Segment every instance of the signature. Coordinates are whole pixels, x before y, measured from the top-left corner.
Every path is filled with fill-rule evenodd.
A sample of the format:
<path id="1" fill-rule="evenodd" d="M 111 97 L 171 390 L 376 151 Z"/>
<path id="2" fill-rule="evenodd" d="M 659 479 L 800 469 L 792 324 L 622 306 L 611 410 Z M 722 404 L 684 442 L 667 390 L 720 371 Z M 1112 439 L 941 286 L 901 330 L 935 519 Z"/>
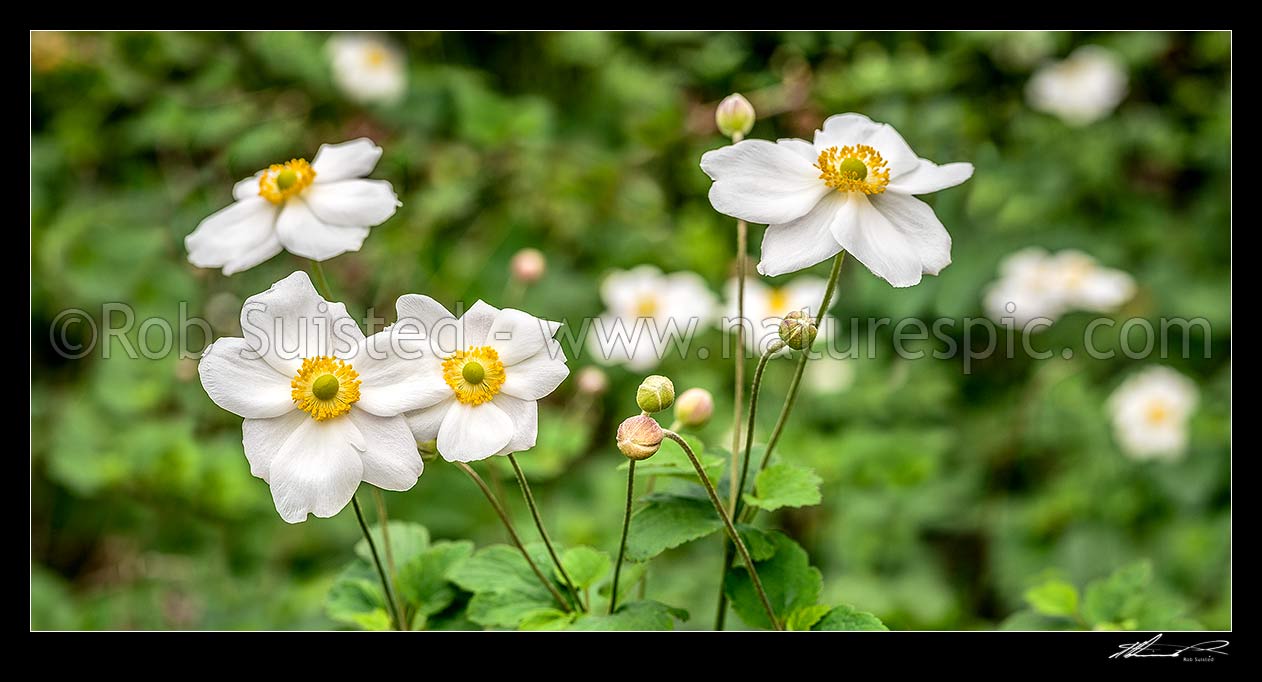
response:
<path id="1" fill-rule="evenodd" d="M 1212 640 L 1190 645 L 1159 644 L 1162 634 L 1158 634 L 1146 641 L 1119 645 L 1119 651 L 1111 655 L 1109 659 L 1122 658 L 1140 658 L 1159 657 L 1176 658 L 1182 656 L 1185 652 L 1219 654 L 1227 655 L 1223 649 L 1230 643 L 1226 640 Z"/>

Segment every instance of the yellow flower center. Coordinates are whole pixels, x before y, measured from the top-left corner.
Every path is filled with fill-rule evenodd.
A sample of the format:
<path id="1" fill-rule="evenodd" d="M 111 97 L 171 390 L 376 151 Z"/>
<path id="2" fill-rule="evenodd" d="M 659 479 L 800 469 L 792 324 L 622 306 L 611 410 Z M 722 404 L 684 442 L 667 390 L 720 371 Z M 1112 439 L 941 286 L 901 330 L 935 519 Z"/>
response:
<path id="1" fill-rule="evenodd" d="M 291 381 L 291 397 L 299 409 L 308 413 L 319 422 L 347 413 L 360 396 L 359 389 L 361 382 L 351 365 L 339 359 L 326 356 L 318 356 L 304 359 L 300 369 Z"/>
<path id="2" fill-rule="evenodd" d="M 871 195 L 884 192 L 889 182 L 889 171 L 887 163 L 875 149 L 866 145 L 850 145 L 839 148 L 834 146 L 820 152 L 815 166 L 821 171 L 819 176 L 829 187 L 841 192 L 860 192 Z"/>
<path id="3" fill-rule="evenodd" d="M 782 288 L 777 288 L 772 290 L 768 303 L 772 316 L 781 316 L 788 311 L 790 303 L 788 293 Z"/>
<path id="4" fill-rule="evenodd" d="M 1163 424 L 1171 418 L 1172 414 L 1170 408 L 1163 402 L 1153 402 L 1145 409 L 1145 419 L 1151 426 L 1158 426 Z"/>
<path id="5" fill-rule="evenodd" d="M 636 316 L 639 318 L 653 318 L 657 313 L 659 308 L 659 304 L 656 296 L 650 295 L 645 295 L 638 300 L 635 307 Z"/>
<path id="6" fill-rule="evenodd" d="M 365 55 L 365 60 L 370 67 L 380 67 L 386 62 L 388 55 L 385 49 L 375 45 L 368 48 Z"/>
<path id="7" fill-rule="evenodd" d="M 274 204 L 281 204 L 290 197 L 300 193 L 314 181 L 316 173 L 305 159 L 293 159 L 283 164 L 272 164 L 259 178 L 259 194 Z"/>
<path id="8" fill-rule="evenodd" d="M 470 405 L 478 405 L 490 401 L 500 390 L 506 379 L 505 369 L 495 350 L 488 346 L 477 347 L 471 346 L 465 351 L 458 351 L 443 362 L 442 366 L 444 379 L 460 402 Z"/>

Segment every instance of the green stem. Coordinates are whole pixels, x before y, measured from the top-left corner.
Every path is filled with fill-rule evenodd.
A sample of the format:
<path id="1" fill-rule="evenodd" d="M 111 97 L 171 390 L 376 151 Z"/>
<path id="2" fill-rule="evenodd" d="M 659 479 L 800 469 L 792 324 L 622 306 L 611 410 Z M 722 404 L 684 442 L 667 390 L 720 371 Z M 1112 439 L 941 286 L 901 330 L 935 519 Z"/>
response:
<path id="1" fill-rule="evenodd" d="M 581 609 L 585 608 L 577 590 L 557 554 L 546 530 L 525 475 L 514 456 L 511 452 L 508 457 L 516 476 L 526 502 L 530 510 L 538 531 L 557 570 L 562 577 L 574 600 L 576 606 Z"/>
<path id="2" fill-rule="evenodd" d="M 623 564 L 629 527 L 632 511 L 634 492 L 634 484 L 635 460 L 629 460 L 627 494 L 623 525 L 617 560 L 615 564 L 610 600 L 609 613 L 613 614 L 616 609 L 618 596 L 620 573 Z"/>
<path id="3" fill-rule="evenodd" d="M 506 511 L 485 482 L 469 465 L 463 462 L 454 462 L 454 464 L 468 475 L 479 488 L 493 508 L 507 530 L 513 543 L 519 550 L 534 573 L 564 611 L 571 613 L 572 609 L 565 598 L 558 592 L 552 581 L 544 575 L 527 551 L 516 531 Z"/>
<path id="4" fill-rule="evenodd" d="M 331 300 L 333 298 L 329 284 L 321 264 L 319 261 L 311 260 L 310 262 L 315 286 L 320 294 L 327 300 Z"/>
<path id="5" fill-rule="evenodd" d="M 741 438 L 738 426 L 743 408 L 744 375 L 746 350 L 744 339 L 745 331 L 744 304 L 747 252 L 747 223 L 743 220 L 737 220 L 737 299 L 738 327 L 736 337 L 736 346 L 734 366 L 734 391 L 733 428 L 731 444 L 731 472 L 737 471 Z M 738 501 L 738 491 L 733 488 L 729 497 L 729 509 L 735 510 Z M 734 136 L 734 141 L 739 141 L 738 136 Z"/>
<path id="6" fill-rule="evenodd" d="M 389 577 L 395 586 L 396 608 L 397 612 L 406 616 L 406 608 L 402 602 L 398 600 L 399 593 L 397 587 L 398 582 L 397 573 L 388 526 L 389 521 L 384 497 L 379 489 L 375 487 L 370 487 L 377 510 L 377 518 L 382 534 L 382 541 L 385 557 L 385 563 Z M 408 624 L 405 618 L 401 624 L 402 629 L 408 629 Z"/>
<path id="7" fill-rule="evenodd" d="M 366 540 L 384 590 L 385 598 L 395 629 L 399 631 L 403 629 L 401 617 L 397 609 L 390 582 L 387 576 L 378 553 L 375 542 L 366 523 L 362 510 L 356 497 L 352 495 L 352 504 L 362 532 Z"/>
<path id="8" fill-rule="evenodd" d="M 692 463 L 718 514 L 723 522 L 728 535 L 741 557 L 748 571 L 754 588 L 774 630 L 782 629 L 761 582 L 754 563 L 743 541 L 737 532 L 713 485 L 706 474 L 695 454 L 682 437 L 672 431 L 664 430 L 664 435 L 678 444 Z"/>

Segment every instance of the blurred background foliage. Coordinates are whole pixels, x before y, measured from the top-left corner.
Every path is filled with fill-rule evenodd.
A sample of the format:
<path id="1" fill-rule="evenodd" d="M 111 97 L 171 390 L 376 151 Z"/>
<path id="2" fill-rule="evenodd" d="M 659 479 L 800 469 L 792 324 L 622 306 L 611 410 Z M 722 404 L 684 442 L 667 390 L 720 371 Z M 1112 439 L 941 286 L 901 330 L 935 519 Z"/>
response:
<path id="1" fill-rule="evenodd" d="M 806 395 L 780 448 L 783 458 L 813 466 L 825 480 L 823 505 L 763 516 L 802 543 L 824 575 L 824 600 L 873 612 L 893 629 L 1097 626 L 1230 628 L 1230 34 L 900 33 L 414 33 L 392 36 L 407 53 L 408 94 L 395 106 L 356 106 L 333 88 L 321 33 L 33 33 L 32 37 L 32 548 L 32 628 L 331 628 L 325 597 L 360 536 L 352 514 L 290 526 L 275 514 L 266 484 L 252 477 L 241 449 L 240 419 L 214 406 L 198 385 L 195 358 L 207 339 L 193 327 L 185 357 L 126 358 L 135 329 L 81 360 L 55 354 L 48 331 L 61 310 L 80 307 L 102 325 L 102 304 L 125 302 L 140 319 L 205 317 L 216 336 L 236 334 L 241 301 L 306 263 L 286 253 L 233 278 L 188 265 L 182 239 L 208 214 L 229 203 L 231 183 L 270 163 L 313 154 L 319 144 L 367 135 L 386 149 L 374 176 L 391 180 L 404 206 L 356 252 L 325 263 L 335 290 L 353 312 L 392 319 L 397 295 L 423 291 L 448 304 L 482 298 L 552 319 L 578 320 L 601 312 L 597 284 L 606 271 L 645 263 L 701 273 L 717 290 L 733 268 L 733 221 L 712 211 L 698 157 L 725 142 L 713 128 L 713 104 L 733 90 L 747 94 L 761 115 L 751 137 L 807 137 L 832 113 L 858 111 L 896 126 L 921 156 L 943 162 L 967 159 L 978 168 L 971 182 L 928 198 L 954 238 L 953 265 L 912 289 L 893 289 L 852 261 L 842 273 L 837 316 L 981 317 L 981 293 L 1004 255 L 1023 246 L 1076 247 L 1134 275 L 1141 291 L 1116 317 L 1204 317 L 1211 323 L 1210 354 L 1168 360 L 1202 388 L 1188 452 L 1175 462 L 1136 462 L 1120 454 L 1103 403 L 1120 379 L 1148 360 L 1091 360 L 1080 350 L 1089 314 L 1068 315 L 1038 337 L 1038 346 L 1079 350 L 1073 360 L 987 359 L 964 374 L 959 360 L 902 360 L 889 350 L 889 326 L 873 331 L 877 357 L 821 363 L 811 372 L 848 376 Z M 612 436 L 617 421 L 633 412 L 638 375 L 613 367 L 605 396 L 578 395 L 573 377 L 542 405 L 539 446 L 519 458 L 533 478 L 554 538 L 615 552 L 625 486 Z M 1027 107 L 1022 92 L 1034 67 L 1084 44 L 1104 45 L 1125 62 L 1131 92 L 1112 116 L 1078 129 Z M 503 530 L 468 479 L 436 460 L 410 493 L 386 493 L 393 518 L 423 523 L 435 539 L 503 542 Z M 708 627 L 717 588 L 718 541 L 668 551 L 653 564 L 649 597 L 692 611 L 689 627 Z M 660 368 L 682 388 L 704 386 L 717 396 L 716 419 L 698 435 L 725 443 L 731 406 L 731 361 L 670 358 Z M 527 245 L 547 254 L 548 275 L 524 292 L 509 283 L 507 259 Z M 763 405 L 781 402 L 793 364 L 780 360 L 769 367 Z M 520 529 L 534 533 L 506 468 L 498 474 Z M 721 334 L 712 330 L 697 341 L 718 348 Z"/>

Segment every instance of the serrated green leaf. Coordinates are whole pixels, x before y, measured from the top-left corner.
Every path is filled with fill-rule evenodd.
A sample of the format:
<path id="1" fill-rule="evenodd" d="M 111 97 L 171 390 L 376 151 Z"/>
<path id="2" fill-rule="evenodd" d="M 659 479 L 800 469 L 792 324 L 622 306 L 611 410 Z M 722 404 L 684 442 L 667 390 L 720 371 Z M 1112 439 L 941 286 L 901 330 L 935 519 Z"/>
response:
<path id="1" fill-rule="evenodd" d="M 822 480 L 812 469 L 791 463 L 781 462 L 770 466 L 758 473 L 755 482 L 755 494 L 746 493 L 743 498 L 747 504 L 771 511 L 786 507 L 800 507 L 818 504 L 822 498 L 820 490 Z"/>
<path id="2" fill-rule="evenodd" d="M 1120 623 L 1134 616 L 1134 612 L 1143 600 L 1143 591 L 1151 580 L 1152 566 L 1148 561 L 1141 561 L 1120 568 L 1106 578 L 1094 581 L 1087 586 L 1083 600 L 1082 615 L 1087 622 L 1094 626 L 1111 623 Z"/>
<path id="3" fill-rule="evenodd" d="M 814 631 L 888 631 L 887 627 L 873 614 L 856 610 L 852 607 L 847 605 L 839 605 L 829 611 L 809 628 Z"/>
<path id="4" fill-rule="evenodd" d="M 518 630 L 564 630 L 575 620 L 577 614 L 564 612 L 558 609 L 547 609 L 533 613 L 521 621 Z"/>
<path id="5" fill-rule="evenodd" d="M 757 562 L 771 558 L 776 553 L 776 545 L 769 533 L 762 529 L 746 524 L 737 524 L 736 528 L 752 558 Z M 740 556 L 734 556 L 734 562 L 740 563 Z"/>
<path id="6" fill-rule="evenodd" d="M 471 541 L 448 542 L 442 541 L 432 545 L 419 555 L 413 558 L 398 569 L 398 581 L 400 593 L 407 603 L 420 613 L 428 616 L 443 610 L 455 599 L 457 592 L 447 577 L 452 568 L 469 557 L 473 552 L 474 546 Z"/>
<path id="7" fill-rule="evenodd" d="M 568 628 L 572 630 L 609 630 L 632 631 L 655 630 L 672 630 L 676 620 L 687 621 L 689 617 L 688 611 L 668 606 L 654 600 L 645 600 L 625 604 L 619 607 L 616 613 L 605 615 L 587 615 L 579 618 Z"/>
<path id="8" fill-rule="evenodd" d="M 506 592 L 484 592 L 476 594 L 471 598 L 466 611 L 467 617 L 474 622 L 486 627 L 516 628 L 529 619 L 539 617 L 556 609 L 555 601 L 550 598 L 544 600 L 537 597 L 520 593 Z"/>
<path id="9" fill-rule="evenodd" d="M 581 590 L 591 586 L 604 577 L 611 570 L 612 561 L 607 553 L 585 546 L 580 546 L 567 549 L 561 554 L 561 562 L 577 589 Z M 557 579 L 562 580 L 558 572 Z"/>
<path id="10" fill-rule="evenodd" d="M 648 497 L 645 505 L 633 514 L 628 535 L 626 555 L 630 561 L 640 562 L 648 560 L 666 550 L 711 534 L 721 529 L 723 525 L 709 499 L 665 493 L 658 493 Z"/>
<path id="11" fill-rule="evenodd" d="M 517 627 L 526 619 L 548 609 L 556 609 L 558 605 L 552 595 L 535 574 L 517 549 L 506 545 L 494 545 L 484 548 L 456 564 L 447 573 L 448 579 L 474 595 L 467 608 L 467 615 L 470 620 L 487 627 Z M 543 545 L 537 543 L 526 547 L 537 565 L 543 565 L 550 560 Z"/>
<path id="12" fill-rule="evenodd" d="M 357 560 L 342 571 L 338 576 L 325 599 L 325 613 L 335 621 L 367 630 L 388 630 L 391 625 L 380 583 L 375 573 L 362 562 Z"/>
<path id="13" fill-rule="evenodd" d="M 425 550 L 430 545 L 430 536 L 426 527 L 418 523 L 405 521 L 391 520 L 387 526 L 390 543 L 390 550 L 396 568 L 405 564 Z M 383 563 L 386 561 L 385 541 L 379 525 L 370 526 L 370 532 Z M 355 553 L 365 561 L 372 562 L 373 558 L 366 539 L 361 538 L 355 546 Z"/>
<path id="14" fill-rule="evenodd" d="M 809 631 L 821 618 L 832 610 L 830 606 L 817 604 L 800 607 L 789 614 L 784 623 L 785 630 L 792 631 Z"/>
<path id="15" fill-rule="evenodd" d="M 1039 613 L 1050 616 L 1073 617 L 1077 612 L 1079 600 L 1077 590 L 1073 585 L 1058 579 L 1051 579 L 1028 589 L 1024 595 L 1025 600 Z"/>
<path id="16" fill-rule="evenodd" d="M 779 620 L 783 621 L 788 614 L 799 608 L 815 604 L 822 588 L 822 577 L 818 569 L 810 566 L 808 554 L 788 536 L 777 530 L 768 535 L 775 546 L 775 554 L 767 560 L 754 562 L 769 601 Z M 729 569 L 725 578 L 724 588 L 733 608 L 746 623 L 752 626 L 770 628 L 771 624 L 755 590 L 748 572 L 743 564 Z"/>

